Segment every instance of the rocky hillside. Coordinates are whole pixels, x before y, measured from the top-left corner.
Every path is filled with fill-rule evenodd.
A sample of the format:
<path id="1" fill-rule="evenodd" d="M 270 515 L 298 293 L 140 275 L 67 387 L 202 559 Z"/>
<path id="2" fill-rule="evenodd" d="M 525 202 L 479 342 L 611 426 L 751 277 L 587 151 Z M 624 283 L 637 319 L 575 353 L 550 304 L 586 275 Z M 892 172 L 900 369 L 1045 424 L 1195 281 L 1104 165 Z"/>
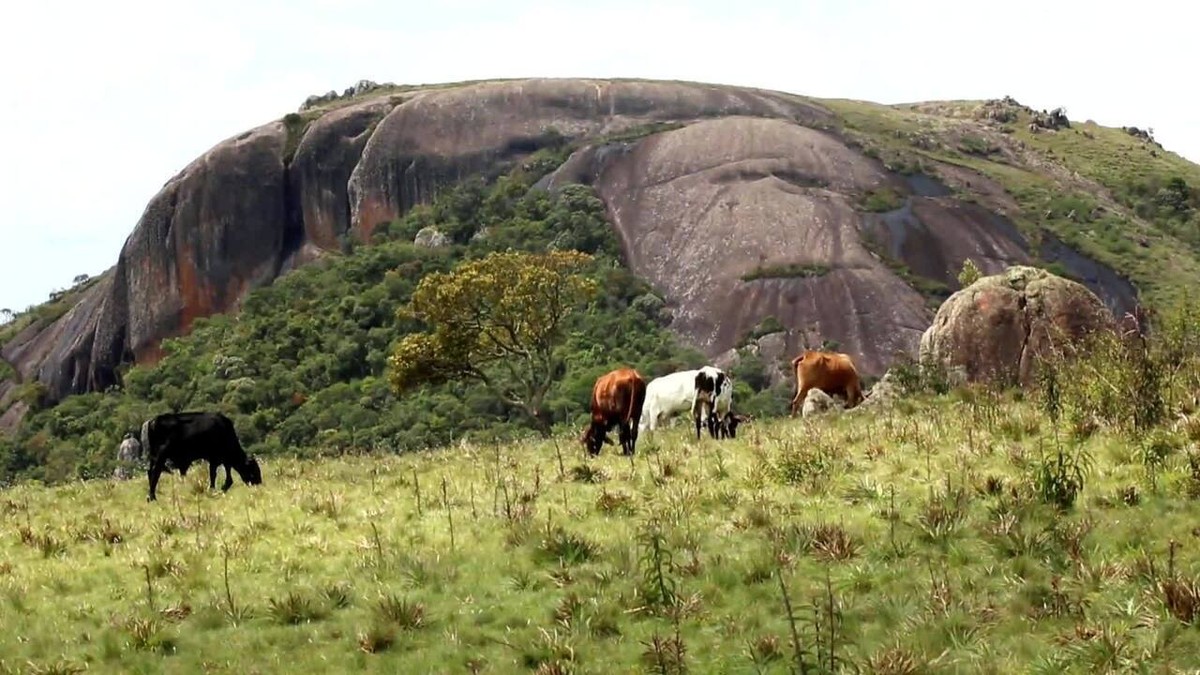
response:
<path id="1" fill-rule="evenodd" d="M 0 387 L 1 424 L 14 425 L 24 413 L 16 393 L 39 381 L 48 400 L 116 384 L 123 363 L 155 361 L 161 339 L 186 333 L 196 318 L 236 309 L 247 292 L 327 252 L 370 240 L 372 232 L 464 177 L 498 172 L 544 148 L 567 146 L 572 154 L 541 185 L 552 189 L 570 182 L 588 183 L 602 196 L 631 270 L 651 283 L 673 313 L 672 329 L 712 357 L 772 329 L 776 352 L 832 340 L 857 357 L 866 373 L 879 374 L 898 351 L 913 355 L 939 301 L 959 286 L 955 276 L 968 256 L 987 274 L 1013 263 L 1044 264 L 1083 282 L 1119 314 L 1131 308 L 1141 294 L 1162 302 L 1200 279 L 1194 210 L 1200 169 L 1157 146 L 1146 132 L 1073 124 L 1063 115 L 1040 114 L 1009 100 L 886 107 L 860 102 L 815 100 L 780 92 L 680 82 L 540 79 L 413 87 L 361 86 L 341 97 L 312 98 L 297 112 L 222 141 L 169 180 L 147 206 L 113 267 L 81 289 L 0 329 L 5 378 Z"/>

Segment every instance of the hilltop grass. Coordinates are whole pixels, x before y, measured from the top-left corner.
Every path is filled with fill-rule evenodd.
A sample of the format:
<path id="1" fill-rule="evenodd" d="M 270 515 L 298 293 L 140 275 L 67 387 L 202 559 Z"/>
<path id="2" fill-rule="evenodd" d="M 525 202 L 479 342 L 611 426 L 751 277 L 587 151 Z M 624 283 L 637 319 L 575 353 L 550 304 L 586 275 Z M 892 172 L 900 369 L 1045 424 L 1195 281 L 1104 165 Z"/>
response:
<path id="1" fill-rule="evenodd" d="M 1176 155 L 1154 147 L 1120 129 L 1101 127 L 1093 123 L 1073 123 L 1071 128 L 1033 133 L 1027 130 L 1030 116 L 1022 111 L 1009 125 L 993 126 L 972 118 L 979 101 L 950 101 L 908 106 L 894 106 L 844 99 L 828 99 L 819 101 L 838 115 L 848 136 L 889 167 L 904 174 L 922 171 L 939 162 L 969 168 L 999 183 L 1016 201 L 1021 211 L 1009 214 L 1025 236 L 1036 243 L 1044 230 L 1052 233 L 1073 247 L 1132 279 L 1147 302 L 1160 307 L 1175 307 L 1185 302 L 1184 291 L 1200 274 L 1195 252 L 1200 249 L 1200 222 L 1194 214 L 1186 221 L 1154 211 L 1153 195 L 1172 177 L 1182 177 L 1193 189 L 1200 184 L 1200 168 Z M 1023 144 L 1030 153 L 1016 153 L 1016 159 L 997 150 L 1002 140 L 1006 145 Z"/>
<path id="2" fill-rule="evenodd" d="M 73 308 L 82 297 L 83 293 L 104 278 L 105 274 L 90 278 L 67 289 L 53 293 L 46 302 L 28 307 L 25 311 L 14 312 L 12 320 L 4 324 L 0 324 L 0 346 L 5 344 L 35 323 L 47 326 L 60 318 Z"/>
<path id="3" fill-rule="evenodd" d="M 0 496 L 5 523 L 0 562 L 0 669 L 84 667 L 99 672 L 199 671 L 533 672 L 788 672 L 799 643 L 808 672 L 828 672 L 816 663 L 855 664 L 864 672 L 1073 672 L 1200 668 L 1197 584 L 1200 459 L 1181 451 L 1148 457 L 1122 436 L 1098 433 L 1077 448 L 1030 403 L 979 391 L 903 401 L 895 411 L 824 419 L 755 421 L 735 441 L 692 440 L 685 424 L 643 436 L 632 460 L 610 452 L 589 460 L 570 436 L 534 443 L 458 446 L 431 453 L 312 461 L 267 459 L 264 485 L 209 493 L 205 466 L 163 479 L 158 503 L 145 503 L 145 480 L 77 483 L 50 489 L 19 485 Z M 1063 510 L 1040 499 L 1038 474 L 1058 447 L 1091 459 L 1074 507 Z"/>

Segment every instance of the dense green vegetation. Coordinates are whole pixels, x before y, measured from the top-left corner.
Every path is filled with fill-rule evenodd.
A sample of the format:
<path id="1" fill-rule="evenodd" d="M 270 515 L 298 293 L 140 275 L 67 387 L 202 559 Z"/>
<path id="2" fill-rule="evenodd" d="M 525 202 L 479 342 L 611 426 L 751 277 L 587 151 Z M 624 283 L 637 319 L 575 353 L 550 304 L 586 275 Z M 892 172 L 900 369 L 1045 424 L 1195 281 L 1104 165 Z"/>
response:
<path id="1" fill-rule="evenodd" d="M 630 363 L 651 377 L 702 363 L 700 354 L 682 348 L 664 327 L 669 319 L 661 299 L 620 264 L 616 238 L 605 220 L 602 202 L 585 186 L 568 186 L 554 194 L 529 188 L 562 152 L 560 148 L 545 151 L 491 184 L 471 179 L 383 229 L 372 243 L 297 270 L 248 296 L 239 315 L 199 319 L 189 336 L 163 341 L 164 358 L 156 365 L 128 370 L 122 390 L 69 397 L 54 407 L 30 414 L 17 437 L 0 444 L 0 478 L 34 478 L 50 482 L 110 474 L 120 438 L 151 414 L 172 410 L 204 408 L 230 414 L 247 449 L 268 457 L 284 453 L 305 456 L 376 451 L 399 452 L 442 445 L 468 437 L 483 439 L 519 437 L 532 431 L 529 417 L 474 383 L 450 382 L 395 397 L 387 384 L 386 363 L 394 342 L 424 326 L 397 310 L 406 305 L 421 278 L 498 250 L 577 250 L 594 256 L 586 272 L 600 290 L 592 303 L 566 320 L 565 369 L 546 395 L 542 411 L 548 426 L 582 427 L 593 379 L 620 363 Z M 739 392 L 748 411 L 778 411 L 778 392 L 766 392 L 766 379 L 752 358 L 740 371 Z M 417 230 L 432 224 L 449 236 L 450 245 L 424 249 L 411 243 Z"/>

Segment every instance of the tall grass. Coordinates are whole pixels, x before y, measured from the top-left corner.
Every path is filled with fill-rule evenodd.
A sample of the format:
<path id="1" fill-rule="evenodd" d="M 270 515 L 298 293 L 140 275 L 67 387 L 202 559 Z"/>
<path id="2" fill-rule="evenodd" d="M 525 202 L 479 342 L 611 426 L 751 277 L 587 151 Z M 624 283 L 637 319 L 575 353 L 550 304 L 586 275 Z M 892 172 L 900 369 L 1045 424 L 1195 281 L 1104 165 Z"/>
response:
<path id="1" fill-rule="evenodd" d="M 1135 352 L 1079 352 L 1050 363 L 1040 388 L 1021 394 L 980 389 L 917 395 L 890 411 L 813 420 L 757 420 L 736 440 L 693 439 L 670 427 L 645 437 L 633 459 L 609 453 L 589 459 L 569 438 L 407 455 L 269 462 L 262 486 L 208 491 L 203 473 L 165 479 L 159 503 L 146 504 L 142 481 L 77 483 L 50 489 L 21 485 L 0 493 L 0 672 L 307 671 L 355 669 L 385 672 L 882 672 L 1183 671 L 1200 668 L 1200 544 L 1200 448 L 1186 419 L 1195 369 L 1190 332 L 1148 337 L 1141 361 Z M 1161 368 L 1159 394 L 1136 389 L 1146 367 Z M 1132 408 L 1161 405 L 1152 415 Z"/>

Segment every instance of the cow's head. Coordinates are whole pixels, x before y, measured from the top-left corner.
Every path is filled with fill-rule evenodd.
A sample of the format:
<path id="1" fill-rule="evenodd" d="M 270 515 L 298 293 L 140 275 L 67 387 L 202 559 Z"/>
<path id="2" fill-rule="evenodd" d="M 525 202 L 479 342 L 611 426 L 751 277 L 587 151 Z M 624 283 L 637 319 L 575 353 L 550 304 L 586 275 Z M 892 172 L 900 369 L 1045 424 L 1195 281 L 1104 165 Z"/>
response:
<path id="1" fill-rule="evenodd" d="M 242 467 L 238 468 L 238 473 L 246 484 L 251 485 L 257 485 L 262 483 L 262 476 L 260 467 L 255 457 L 252 455 L 247 457 L 246 461 Z"/>
<path id="2" fill-rule="evenodd" d="M 590 423 L 584 431 L 580 440 L 585 446 L 589 454 L 594 455 L 598 455 L 604 443 L 614 444 L 611 438 L 607 437 L 606 431 L 602 426 L 595 423 Z"/>

